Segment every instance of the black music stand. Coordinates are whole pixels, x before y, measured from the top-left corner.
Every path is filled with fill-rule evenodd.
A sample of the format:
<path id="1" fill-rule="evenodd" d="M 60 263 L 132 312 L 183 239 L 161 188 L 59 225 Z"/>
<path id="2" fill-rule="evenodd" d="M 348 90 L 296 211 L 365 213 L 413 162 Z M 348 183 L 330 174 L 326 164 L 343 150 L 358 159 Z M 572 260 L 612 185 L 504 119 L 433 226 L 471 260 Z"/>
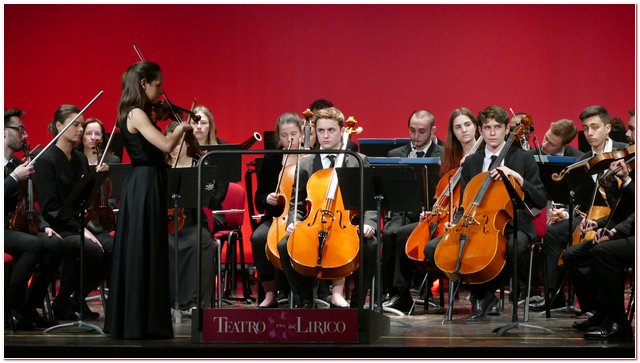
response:
<path id="1" fill-rule="evenodd" d="M 62 213 L 76 216 L 80 224 L 79 232 L 80 234 L 80 268 L 79 291 L 79 299 L 84 299 L 84 253 L 85 239 L 84 235 L 85 223 L 85 211 L 92 196 L 98 193 L 98 189 L 103 183 L 109 173 L 105 171 L 101 172 L 92 171 L 88 174 L 83 176 L 76 184 L 73 190 L 63 204 L 59 212 Z M 95 331 L 101 334 L 104 334 L 103 330 L 96 325 L 88 323 L 84 321 L 84 309 L 80 307 L 79 318 L 76 322 L 61 324 L 48 328 L 42 332 L 46 334 L 54 330 L 70 327 L 82 328 Z"/>
<path id="2" fill-rule="evenodd" d="M 388 311 L 400 315 L 405 315 L 394 308 L 382 307 L 381 284 L 381 253 L 382 241 L 380 225 L 380 217 L 382 209 L 390 211 L 420 210 L 423 194 L 418 182 L 414 168 L 406 166 L 399 166 L 380 165 L 364 169 L 364 191 L 360 190 L 360 181 L 359 168 L 337 168 L 338 179 L 341 190 L 345 208 L 351 210 L 359 210 L 359 197 L 363 194 L 364 206 L 365 210 L 377 210 L 377 218 L 376 234 L 377 240 L 376 267 L 375 277 L 376 287 L 370 291 L 375 291 L 376 305 L 383 311 Z M 359 286 L 359 296 L 363 296 L 364 286 Z M 372 297 L 371 305 L 372 311 L 374 306 Z"/>
<path id="3" fill-rule="evenodd" d="M 512 267 L 513 295 L 512 303 L 513 307 L 512 322 L 502 327 L 496 328 L 492 331 L 498 336 L 502 336 L 506 332 L 514 328 L 518 328 L 523 327 L 539 329 L 552 334 L 553 332 L 549 329 L 529 324 L 520 323 L 518 320 L 518 309 L 519 283 L 517 271 L 517 261 L 518 257 L 517 252 L 517 236 L 518 230 L 517 215 L 519 210 L 524 210 L 531 215 L 531 211 L 518 194 L 508 178 L 501 169 L 495 169 L 500 175 L 510 197 L 514 210 L 514 216 L 513 220 L 514 232 L 512 251 L 513 255 Z"/>

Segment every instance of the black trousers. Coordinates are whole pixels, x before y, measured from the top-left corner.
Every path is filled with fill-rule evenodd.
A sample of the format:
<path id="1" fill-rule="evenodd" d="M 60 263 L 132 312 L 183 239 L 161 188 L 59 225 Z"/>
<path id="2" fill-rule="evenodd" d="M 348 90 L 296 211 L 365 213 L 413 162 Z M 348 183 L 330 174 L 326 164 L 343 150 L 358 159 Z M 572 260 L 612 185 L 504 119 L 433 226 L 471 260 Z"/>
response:
<path id="1" fill-rule="evenodd" d="M 626 273 L 624 269 L 635 265 L 635 238 L 633 237 L 618 239 L 602 242 L 592 248 L 591 253 L 593 272 L 595 279 L 594 286 L 598 288 L 600 292 L 596 294 L 596 310 L 602 310 L 611 320 L 622 324 L 626 322 L 624 299 L 624 288 Z"/>
<path id="2" fill-rule="evenodd" d="M 287 247 L 289 236 L 287 236 L 278 243 L 278 249 L 284 273 L 293 293 L 294 305 L 300 306 L 300 305 L 313 303 L 313 295 L 314 279 L 310 277 L 300 275 L 292 266 Z M 375 273 L 377 246 L 376 239 L 372 237 L 364 239 L 364 250 L 359 252 L 364 254 L 364 265 L 357 269 L 353 275 L 356 282 L 355 287 L 351 296 L 351 307 L 358 308 L 362 307 L 366 298 L 367 293 L 371 286 L 372 279 Z M 359 295 L 359 282 L 360 273 L 364 274 L 363 279 L 364 283 L 363 294 Z"/>
<path id="3" fill-rule="evenodd" d="M 559 284 L 561 276 L 561 269 L 557 264 L 563 251 L 565 246 L 570 245 L 570 240 L 571 236 L 569 232 L 569 220 L 567 219 L 562 221 L 548 225 L 546 230 L 543 244 L 546 264 L 547 286 L 550 293 L 554 293 Z M 581 218 L 574 218 L 572 225 L 573 230 L 578 227 L 582 220 Z"/>
<path id="4" fill-rule="evenodd" d="M 270 220 L 267 220 L 260 224 L 252 234 L 251 237 L 252 251 L 255 265 L 261 281 L 275 281 L 275 268 L 271 262 L 268 259 L 266 255 L 265 248 L 267 241 L 268 232 L 273 221 L 272 217 Z"/>
<path id="5" fill-rule="evenodd" d="M 507 237 L 506 262 L 505 266 L 495 279 L 481 284 L 465 284 L 466 289 L 470 291 L 473 299 L 481 299 L 487 294 L 491 293 L 501 286 L 504 286 L 512 276 L 513 259 L 514 233 L 510 233 Z M 530 242 L 529 235 L 518 230 L 516 252 L 518 259 L 517 263 L 518 275 L 521 281 L 528 275 L 529 263 L 527 252 L 527 247 Z M 434 266 L 436 266 L 434 257 L 436 249 L 442 237 L 442 235 L 428 242 L 424 250 L 427 261 Z"/>
<path id="6" fill-rule="evenodd" d="M 80 260 L 81 236 L 78 234 L 69 234 L 63 237 L 63 249 L 65 254 L 59 292 L 56 299 L 68 300 L 71 294 L 75 294 L 76 298 L 84 298 L 99 284 L 104 276 L 103 256 L 104 254 L 100 246 L 90 240 L 85 238 L 84 245 L 84 257 L 83 272 L 84 276 L 83 283 L 83 296 L 80 296 Z"/>
<path id="7" fill-rule="evenodd" d="M 4 243 L 5 251 L 14 257 L 14 261 L 6 290 L 8 308 L 24 312 L 28 309 L 42 306 L 49 282 L 60 263 L 62 254 L 62 240 L 56 236 L 49 237 L 44 233 L 40 233 L 36 236 L 26 233 L 5 228 L 4 235 Z M 28 282 L 33 275 L 31 287 L 27 290 Z"/>

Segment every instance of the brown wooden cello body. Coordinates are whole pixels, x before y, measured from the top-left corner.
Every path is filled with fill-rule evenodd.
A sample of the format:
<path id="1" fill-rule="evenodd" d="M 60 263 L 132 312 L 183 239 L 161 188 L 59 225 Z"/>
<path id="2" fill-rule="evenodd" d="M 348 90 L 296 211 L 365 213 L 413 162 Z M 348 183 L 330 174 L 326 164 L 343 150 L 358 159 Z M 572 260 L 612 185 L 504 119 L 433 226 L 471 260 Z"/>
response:
<path id="1" fill-rule="evenodd" d="M 307 196 L 307 202 L 311 205 L 307 217 L 299 223 L 289 237 L 287 247 L 293 268 L 299 273 L 304 276 L 333 280 L 343 278 L 354 272 L 359 266 L 360 240 L 358 234 L 358 227 L 351 222 L 351 213 L 345 209 L 339 186 L 335 168 L 327 168 L 316 171 L 309 179 L 306 186 Z M 357 121 L 350 116 L 345 122 L 345 129 L 342 139 L 342 149 L 345 149 L 351 133 L 361 133 L 362 127 L 355 127 Z M 345 154 L 338 154 L 335 164 L 336 168 L 343 165 L 345 158 Z"/>
<path id="2" fill-rule="evenodd" d="M 450 215 L 455 215 L 459 205 L 460 195 L 460 187 L 458 183 L 460 176 L 461 168 L 456 168 L 445 173 L 438 183 L 436 190 L 437 199 L 433 206 L 431 213 L 425 219 L 420 221 L 409 237 L 405 246 L 405 252 L 408 258 L 419 263 L 419 267 L 424 268 L 429 267 L 425 263 L 425 258 L 424 249 L 428 241 L 443 234 L 445 230 L 445 224 L 449 219 Z"/>
<path id="3" fill-rule="evenodd" d="M 292 193 L 296 164 L 291 164 L 281 169 L 281 175 L 278 194 L 278 205 L 282 205 L 284 209 L 281 215 L 277 217 L 273 217 L 273 221 L 269 229 L 267 236 L 267 242 L 265 246 L 266 255 L 269 261 L 277 268 L 282 270 L 282 265 L 280 259 L 279 253 L 277 248 L 278 242 L 288 234 L 286 230 L 288 222 L 288 217 L 290 205 L 288 198 Z"/>
<path id="4" fill-rule="evenodd" d="M 350 212 L 344 208 L 342 197 L 338 187 L 333 198 L 325 198 L 325 192 L 330 185 L 332 178 L 337 178 L 333 167 L 316 171 L 309 179 L 307 186 L 308 200 L 311 204 L 311 208 L 307 218 L 298 224 L 292 233 L 287 244 L 293 267 L 301 275 L 313 277 L 320 279 L 338 279 L 349 275 L 359 267 L 359 238 L 357 233 L 358 227 L 352 224 L 350 218 Z"/>
<path id="5" fill-rule="evenodd" d="M 502 182 L 493 182 L 487 171 L 474 176 L 466 187 L 462 204 L 464 211 L 464 216 L 453 228 L 446 232 L 437 247 L 434 256 L 436 264 L 450 279 L 457 280 L 461 277 L 466 283 L 478 284 L 490 281 L 498 275 L 506 263 L 506 252 L 507 242 L 504 232 L 506 224 L 514 218 L 513 207 L 507 191 Z M 511 182 L 520 196 L 524 197 L 524 192 L 511 176 Z M 484 188 L 490 197 L 482 199 L 477 198 Z"/>

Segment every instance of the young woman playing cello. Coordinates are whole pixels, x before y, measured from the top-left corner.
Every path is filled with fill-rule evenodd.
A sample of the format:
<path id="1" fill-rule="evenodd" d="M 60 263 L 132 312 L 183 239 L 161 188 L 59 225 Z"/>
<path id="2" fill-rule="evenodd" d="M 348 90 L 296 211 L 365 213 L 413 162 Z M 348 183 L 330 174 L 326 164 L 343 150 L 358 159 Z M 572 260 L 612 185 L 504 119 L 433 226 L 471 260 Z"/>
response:
<path id="1" fill-rule="evenodd" d="M 284 214 L 285 206 L 279 204 L 279 199 L 287 203 L 287 200 L 278 196 L 282 191 L 291 189 L 294 179 L 290 177 L 284 178 L 294 174 L 296 162 L 298 155 L 294 154 L 272 155 L 265 155 L 264 160 L 257 178 L 258 181 L 255 198 L 256 207 L 265 214 L 251 237 L 253 255 L 261 282 L 265 292 L 265 299 L 257 306 L 260 308 L 277 307 L 277 290 L 275 280 L 275 271 L 274 266 L 267 258 L 265 247 L 267 243 L 268 233 L 274 223 L 274 219 Z M 283 113 L 276 122 L 276 143 L 281 148 L 298 149 L 300 144 L 302 131 L 300 118 L 295 113 Z M 291 197 L 289 192 L 286 198 Z M 290 184 L 285 186 L 284 182 Z"/>

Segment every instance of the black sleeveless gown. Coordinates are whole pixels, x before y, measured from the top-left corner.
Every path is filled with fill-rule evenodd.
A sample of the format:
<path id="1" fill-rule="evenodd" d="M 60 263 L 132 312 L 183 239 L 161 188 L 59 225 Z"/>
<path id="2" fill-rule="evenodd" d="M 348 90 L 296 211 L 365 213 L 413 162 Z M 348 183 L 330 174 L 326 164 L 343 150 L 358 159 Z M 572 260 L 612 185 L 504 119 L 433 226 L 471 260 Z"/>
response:
<path id="1" fill-rule="evenodd" d="M 132 134 L 127 131 L 126 120 L 120 128 L 125 147 L 131 159 L 132 170 L 124 182 L 120 198 L 119 212 L 114 243 L 113 263 L 105 323 L 105 332 L 116 338 L 151 338 L 160 339 L 173 337 L 169 288 L 169 272 L 167 198 L 166 193 L 167 175 L 163 152 L 151 144 L 140 134 Z"/>

